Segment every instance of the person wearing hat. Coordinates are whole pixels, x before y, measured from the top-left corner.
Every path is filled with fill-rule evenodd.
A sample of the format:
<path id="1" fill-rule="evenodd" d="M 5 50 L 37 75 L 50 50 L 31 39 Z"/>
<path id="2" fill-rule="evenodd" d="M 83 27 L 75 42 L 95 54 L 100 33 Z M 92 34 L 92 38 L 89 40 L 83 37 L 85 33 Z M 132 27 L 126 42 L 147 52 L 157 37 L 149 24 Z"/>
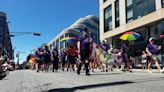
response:
<path id="1" fill-rule="evenodd" d="M 82 34 L 79 35 L 78 42 L 78 51 L 79 57 L 81 60 L 81 61 L 78 66 L 77 73 L 79 75 L 81 70 L 82 64 L 83 62 L 85 67 L 86 73 L 86 75 L 90 75 L 89 70 L 89 55 L 90 41 L 89 37 L 87 35 L 87 30 L 88 32 L 87 28 L 85 28 L 82 33 Z"/>
<path id="2" fill-rule="evenodd" d="M 159 60 L 157 56 L 158 56 L 159 52 L 159 51 L 161 48 L 161 46 L 157 46 L 154 42 L 154 38 L 149 38 L 149 43 L 146 48 L 146 51 L 150 57 L 150 61 L 148 65 L 148 72 L 151 73 L 152 73 L 150 70 L 151 65 L 154 63 L 155 63 L 155 64 L 158 69 L 160 73 L 163 73 L 163 71 L 160 66 L 158 62 L 158 60 Z"/>

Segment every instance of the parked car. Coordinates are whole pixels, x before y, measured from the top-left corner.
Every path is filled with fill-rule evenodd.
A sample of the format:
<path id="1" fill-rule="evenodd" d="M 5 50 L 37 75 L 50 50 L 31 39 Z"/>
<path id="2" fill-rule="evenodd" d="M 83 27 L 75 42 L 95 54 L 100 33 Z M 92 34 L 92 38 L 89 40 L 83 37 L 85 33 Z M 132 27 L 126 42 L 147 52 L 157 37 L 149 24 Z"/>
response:
<path id="1" fill-rule="evenodd" d="M 6 76 L 6 72 L 5 67 L 1 66 L 0 67 L 0 80 L 1 78 Z"/>

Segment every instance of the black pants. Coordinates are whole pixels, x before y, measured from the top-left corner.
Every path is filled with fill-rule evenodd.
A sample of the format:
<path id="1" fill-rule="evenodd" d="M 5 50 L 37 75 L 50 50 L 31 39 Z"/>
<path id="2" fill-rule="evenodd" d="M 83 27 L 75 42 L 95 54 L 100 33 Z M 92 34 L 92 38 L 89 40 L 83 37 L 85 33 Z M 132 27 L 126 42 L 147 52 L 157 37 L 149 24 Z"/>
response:
<path id="1" fill-rule="evenodd" d="M 86 74 L 89 74 L 89 61 L 88 63 L 84 63 L 86 72 Z M 78 71 L 79 75 L 81 70 L 82 64 L 81 62 L 78 66 L 78 68 L 77 73 Z"/>
<path id="2" fill-rule="evenodd" d="M 82 68 L 82 63 L 84 63 L 86 72 L 86 74 L 89 74 L 89 49 L 81 49 L 80 52 L 81 60 L 82 62 L 78 65 L 78 69 L 77 73 L 80 74 L 81 66 Z M 88 60 L 88 62 L 87 63 L 84 61 Z"/>
<path id="3" fill-rule="evenodd" d="M 55 68 L 55 70 L 58 70 L 58 63 L 59 62 L 55 61 L 51 64 L 53 64 L 53 71 L 52 69 L 53 73 Z"/>

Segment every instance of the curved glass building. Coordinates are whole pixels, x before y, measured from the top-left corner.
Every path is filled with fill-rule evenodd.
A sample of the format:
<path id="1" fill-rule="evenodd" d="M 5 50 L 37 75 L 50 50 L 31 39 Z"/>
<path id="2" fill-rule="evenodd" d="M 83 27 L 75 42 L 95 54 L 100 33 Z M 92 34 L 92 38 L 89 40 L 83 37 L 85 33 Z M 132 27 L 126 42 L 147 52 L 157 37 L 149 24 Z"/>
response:
<path id="1" fill-rule="evenodd" d="M 68 36 L 72 37 L 76 37 L 78 40 L 78 36 L 86 27 L 88 30 L 87 35 L 93 38 L 94 42 L 99 43 L 99 18 L 95 16 L 91 15 L 87 15 L 89 16 L 83 17 L 81 18 L 76 21 L 69 27 L 65 29 L 55 37 L 49 42 L 47 43 L 47 47 L 48 45 L 51 51 L 55 46 L 60 52 L 60 49 L 65 48 L 67 48 L 68 44 L 67 42 L 60 42 L 61 39 Z"/>

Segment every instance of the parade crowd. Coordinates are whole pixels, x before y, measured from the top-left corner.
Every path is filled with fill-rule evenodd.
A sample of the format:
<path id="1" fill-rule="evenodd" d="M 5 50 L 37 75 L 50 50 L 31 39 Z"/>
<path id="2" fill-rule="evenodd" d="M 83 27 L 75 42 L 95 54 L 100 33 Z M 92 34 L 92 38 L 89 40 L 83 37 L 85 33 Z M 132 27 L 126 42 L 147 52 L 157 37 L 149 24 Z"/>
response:
<path id="1" fill-rule="evenodd" d="M 107 40 L 102 41 L 101 44 L 96 44 L 94 43 L 92 38 L 88 37 L 86 33 L 87 29 L 80 34 L 78 39 L 77 46 L 75 46 L 71 41 L 67 49 L 62 49 L 59 53 L 57 48 L 54 48 L 51 52 L 48 47 L 48 46 L 43 47 L 45 48 L 38 48 L 35 53 L 35 54 L 30 57 L 29 61 L 28 61 L 30 65 L 32 70 L 36 70 L 38 72 L 44 71 L 45 72 L 51 71 L 53 72 L 57 72 L 58 70 L 76 72 L 79 76 L 80 74 L 81 69 L 82 70 L 86 72 L 86 75 L 90 75 L 90 71 L 95 72 L 96 70 L 100 70 L 103 72 L 113 71 L 113 69 L 117 69 L 124 72 L 128 71 L 132 73 L 132 68 L 133 58 L 129 55 L 130 49 L 129 41 L 127 39 L 119 50 L 115 51 L 111 48 L 110 49 L 106 41 Z M 154 63 L 158 69 L 159 73 L 163 73 L 163 71 L 160 66 L 158 57 L 159 51 L 161 48 L 161 46 L 157 46 L 154 42 L 154 41 L 153 37 L 149 39 L 149 43 L 146 47 L 144 52 L 143 50 L 141 54 L 141 59 L 140 63 L 142 64 L 142 69 L 147 69 L 147 72 L 152 73 L 151 71 L 151 67 Z M 148 65 L 145 64 L 148 62 Z"/>

